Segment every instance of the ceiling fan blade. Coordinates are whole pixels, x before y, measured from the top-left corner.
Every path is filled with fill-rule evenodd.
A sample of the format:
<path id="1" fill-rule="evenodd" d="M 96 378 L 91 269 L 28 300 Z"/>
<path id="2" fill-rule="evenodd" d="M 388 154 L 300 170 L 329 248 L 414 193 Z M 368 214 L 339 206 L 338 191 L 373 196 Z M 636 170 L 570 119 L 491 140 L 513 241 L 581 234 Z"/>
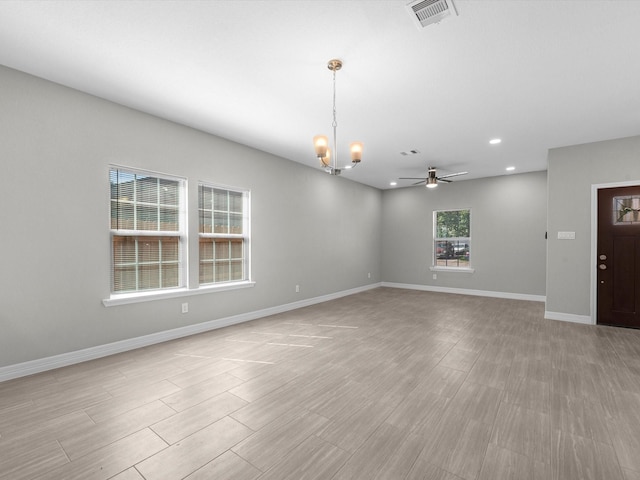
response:
<path id="1" fill-rule="evenodd" d="M 437 178 L 438 182 L 452 183 L 452 181 L 447 179 L 441 178 Z"/>
<path id="2" fill-rule="evenodd" d="M 427 179 L 424 177 L 400 177 L 397 179 L 402 179 L 402 180 L 406 179 L 415 180 L 420 180 L 424 181 Z"/>
<path id="3" fill-rule="evenodd" d="M 466 172 L 460 172 L 444 175 L 443 175 L 437 178 L 440 179 L 456 176 L 463 175 L 464 175 L 468 173 L 468 172 L 464 171 Z"/>
<path id="4" fill-rule="evenodd" d="M 421 180 L 421 181 L 413 183 L 412 186 L 413 186 L 425 183 L 425 180 Z"/>

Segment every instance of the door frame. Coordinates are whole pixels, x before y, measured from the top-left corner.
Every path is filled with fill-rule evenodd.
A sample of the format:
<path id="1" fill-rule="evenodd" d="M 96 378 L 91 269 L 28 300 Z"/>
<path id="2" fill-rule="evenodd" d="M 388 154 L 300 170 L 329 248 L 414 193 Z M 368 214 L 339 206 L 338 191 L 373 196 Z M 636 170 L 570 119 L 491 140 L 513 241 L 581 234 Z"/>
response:
<path id="1" fill-rule="evenodd" d="M 598 234 L 598 192 L 600 189 L 621 187 L 627 187 L 640 186 L 640 180 L 632 180 L 634 181 L 613 182 L 609 183 L 595 184 L 591 184 L 591 259 L 590 263 L 591 267 L 590 273 L 591 289 L 590 301 L 591 307 L 591 324 L 596 325 L 597 323 L 597 246 Z"/>

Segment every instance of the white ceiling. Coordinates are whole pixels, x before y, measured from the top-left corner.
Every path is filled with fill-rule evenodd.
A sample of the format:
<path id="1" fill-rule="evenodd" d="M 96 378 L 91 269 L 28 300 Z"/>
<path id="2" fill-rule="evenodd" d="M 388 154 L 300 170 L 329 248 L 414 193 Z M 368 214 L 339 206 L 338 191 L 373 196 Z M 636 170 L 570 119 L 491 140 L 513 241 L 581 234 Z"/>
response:
<path id="1" fill-rule="evenodd" d="M 397 177 L 425 175 L 428 164 L 438 166 L 440 175 L 465 170 L 470 174 L 457 180 L 502 175 L 510 164 L 519 172 L 545 170 L 548 148 L 640 134 L 640 1 L 524 1 L 454 0 L 459 16 L 449 17 L 438 24 L 419 30 L 402 1 L 345 1 L 279 0 L 265 1 L 22 1 L 0 0 L 0 63 L 13 68 L 314 167 L 319 166 L 311 143 L 314 134 L 331 132 L 332 80 L 326 61 L 341 58 L 345 65 L 337 75 L 338 154 L 346 160 L 349 141 L 364 141 L 363 164 L 342 176 L 386 190 Z M 498 146 L 487 144 L 494 136 L 504 139 Z M 400 151 L 419 150 L 417 155 L 403 156 Z"/>

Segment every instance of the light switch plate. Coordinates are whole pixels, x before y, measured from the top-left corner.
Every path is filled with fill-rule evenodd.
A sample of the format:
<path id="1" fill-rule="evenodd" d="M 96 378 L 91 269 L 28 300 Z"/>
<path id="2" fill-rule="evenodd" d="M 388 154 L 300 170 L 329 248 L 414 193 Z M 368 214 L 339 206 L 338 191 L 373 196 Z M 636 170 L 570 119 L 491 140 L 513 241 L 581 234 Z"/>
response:
<path id="1" fill-rule="evenodd" d="M 557 237 L 560 240 L 574 240 L 575 238 L 575 232 L 561 231 L 559 231 Z"/>

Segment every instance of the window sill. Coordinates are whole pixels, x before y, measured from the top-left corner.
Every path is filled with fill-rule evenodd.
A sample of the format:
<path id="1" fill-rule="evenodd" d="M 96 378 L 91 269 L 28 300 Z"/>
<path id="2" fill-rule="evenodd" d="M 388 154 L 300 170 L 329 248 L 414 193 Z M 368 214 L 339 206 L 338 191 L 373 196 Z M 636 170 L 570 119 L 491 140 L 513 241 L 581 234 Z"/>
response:
<path id="1" fill-rule="evenodd" d="M 106 299 L 103 299 L 102 302 L 105 307 L 144 302 L 170 298 L 175 298 L 212 293 L 217 292 L 247 288 L 255 286 L 255 281 L 244 281 L 242 282 L 230 283 L 219 285 L 207 285 L 194 289 L 181 288 L 162 291 L 144 292 L 140 292 L 124 294 L 115 294 Z"/>
<path id="2" fill-rule="evenodd" d="M 475 269 L 470 267 L 443 267 L 431 266 L 430 269 L 432 271 L 445 272 L 464 273 L 468 273 L 470 274 L 475 272 Z"/>

